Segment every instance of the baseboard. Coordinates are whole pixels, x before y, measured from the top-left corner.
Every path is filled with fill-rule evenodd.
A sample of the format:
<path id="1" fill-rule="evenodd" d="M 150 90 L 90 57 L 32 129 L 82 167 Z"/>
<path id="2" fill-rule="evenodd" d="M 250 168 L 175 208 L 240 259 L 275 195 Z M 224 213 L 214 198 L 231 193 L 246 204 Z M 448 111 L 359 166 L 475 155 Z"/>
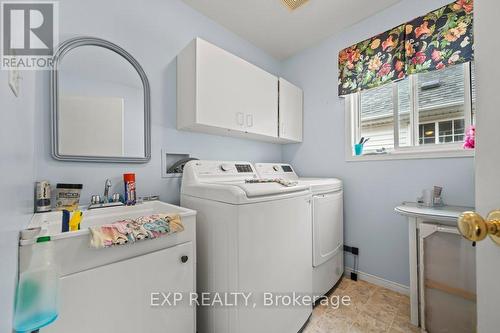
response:
<path id="1" fill-rule="evenodd" d="M 409 295 L 410 291 L 409 286 L 407 286 L 373 275 L 359 271 L 357 271 L 358 277 L 359 279 L 394 291 L 402 294 Z M 354 271 L 349 267 L 344 267 L 344 276 L 350 278 L 350 273 Z"/>

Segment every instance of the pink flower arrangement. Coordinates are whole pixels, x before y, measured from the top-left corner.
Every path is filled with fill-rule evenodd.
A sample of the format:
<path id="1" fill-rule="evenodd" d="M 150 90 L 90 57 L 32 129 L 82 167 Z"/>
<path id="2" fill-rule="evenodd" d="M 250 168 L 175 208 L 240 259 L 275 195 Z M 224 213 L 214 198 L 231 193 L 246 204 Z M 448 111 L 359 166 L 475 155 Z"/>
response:
<path id="1" fill-rule="evenodd" d="M 465 136 L 464 144 L 463 145 L 464 149 L 474 149 L 475 147 L 475 127 L 476 126 L 472 125 L 467 129 Z"/>

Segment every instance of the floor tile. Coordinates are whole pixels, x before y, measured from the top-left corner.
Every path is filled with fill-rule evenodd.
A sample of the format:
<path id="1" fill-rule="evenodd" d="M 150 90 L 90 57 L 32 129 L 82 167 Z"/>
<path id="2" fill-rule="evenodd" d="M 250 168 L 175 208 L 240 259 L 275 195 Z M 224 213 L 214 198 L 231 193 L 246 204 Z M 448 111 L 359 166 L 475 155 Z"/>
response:
<path id="1" fill-rule="evenodd" d="M 406 333 L 419 332 L 419 328 L 414 326 L 410 322 L 410 308 L 408 296 L 362 281 L 353 281 L 349 279 L 343 278 L 337 286 L 326 296 L 330 297 L 330 304 L 326 305 L 318 304 L 314 309 L 309 323 L 302 333 L 388 333 Z M 349 296 L 351 301 L 349 305 L 345 305 L 337 301 L 344 296 Z"/>

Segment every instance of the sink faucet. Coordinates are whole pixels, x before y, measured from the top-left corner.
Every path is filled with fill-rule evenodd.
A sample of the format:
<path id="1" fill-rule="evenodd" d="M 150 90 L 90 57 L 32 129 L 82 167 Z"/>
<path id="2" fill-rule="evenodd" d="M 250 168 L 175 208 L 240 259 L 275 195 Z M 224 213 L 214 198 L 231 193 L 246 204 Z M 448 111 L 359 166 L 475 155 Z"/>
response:
<path id="1" fill-rule="evenodd" d="M 112 185 L 110 179 L 106 179 L 104 193 L 103 197 L 104 203 L 108 203 L 109 201 L 109 189 L 110 189 Z"/>
<path id="2" fill-rule="evenodd" d="M 104 208 L 111 207 L 124 206 L 124 203 L 120 201 L 120 196 L 118 193 L 114 193 L 111 197 L 109 192 L 112 184 L 110 179 L 106 179 L 105 184 L 104 191 L 104 195 L 92 195 L 91 198 L 90 204 L 88 207 L 89 211 L 91 209 Z"/>

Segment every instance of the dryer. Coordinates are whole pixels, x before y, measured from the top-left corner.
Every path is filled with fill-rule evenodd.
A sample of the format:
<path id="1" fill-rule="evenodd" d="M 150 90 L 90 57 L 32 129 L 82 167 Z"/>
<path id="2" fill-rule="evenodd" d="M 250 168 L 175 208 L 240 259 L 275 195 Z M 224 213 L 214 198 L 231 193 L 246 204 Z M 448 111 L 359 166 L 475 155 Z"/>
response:
<path id="1" fill-rule="evenodd" d="M 198 311 L 198 333 L 292 333 L 300 331 L 312 313 L 312 304 L 299 306 L 266 306 L 263 302 L 264 293 L 310 295 L 312 288 L 311 222 L 312 197 L 307 185 L 286 186 L 278 183 L 255 183 L 258 177 L 254 167 L 247 162 L 191 161 L 184 168 L 181 190 L 181 206 L 197 210 L 197 285 L 198 293 L 210 292 L 229 293 L 239 292 L 252 293 L 253 304 L 249 306 L 225 307 L 199 306 Z"/>
<path id="2" fill-rule="evenodd" d="M 301 178 L 296 174 L 291 165 L 280 163 L 257 163 L 255 166 L 260 178 L 281 178 L 286 180 L 297 181 L 299 185 L 304 185 L 309 187 L 313 197 L 312 202 L 312 228 L 313 284 L 312 286 L 314 295 L 324 295 L 337 283 L 343 274 L 344 270 L 343 255 L 343 185 L 341 180 L 334 178 Z"/>

